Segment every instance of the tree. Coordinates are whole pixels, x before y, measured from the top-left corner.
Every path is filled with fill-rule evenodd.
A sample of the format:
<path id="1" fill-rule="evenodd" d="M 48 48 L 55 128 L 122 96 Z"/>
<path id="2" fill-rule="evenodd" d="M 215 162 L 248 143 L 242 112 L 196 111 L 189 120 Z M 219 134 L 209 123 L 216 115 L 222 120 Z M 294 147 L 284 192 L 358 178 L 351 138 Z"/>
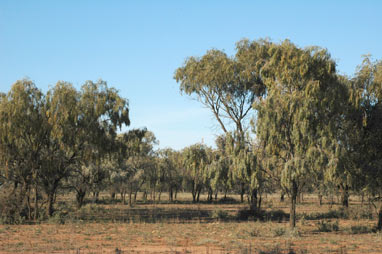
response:
<path id="1" fill-rule="evenodd" d="M 257 161 L 257 148 L 250 140 L 247 134 L 245 138 L 244 143 L 240 142 L 240 139 L 234 138 L 234 135 L 228 134 L 226 136 L 226 156 L 230 158 L 231 164 L 231 169 L 233 181 L 240 187 L 241 200 L 243 203 L 243 195 L 247 192 L 249 197 L 250 209 L 255 212 L 259 211 L 261 207 L 261 197 L 258 196 L 261 195 L 261 187 L 263 186 L 263 182 L 262 171 L 260 165 Z"/>
<path id="2" fill-rule="evenodd" d="M 47 182 L 59 181 L 61 176 L 66 176 L 65 170 L 70 166 L 74 169 L 71 171 L 72 177 L 71 185 L 77 193 L 78 206 L 81 207 L 84 198 L 91 186 L 103 181 L 106 175 L 101 166 L 104 158 L 111 153 L 118 151 L 117 129 L 130 124 L 128 103 L 127 100 L 118 95 L 118 91 L 113 88 L 109 88 L 105 81 L 100 80 L 97 82 L 88 81 L 81 87 L 81 91 L 76 93 L 70 84 L 59 82 L 53 90 L 48 93 L 49 105 L 47 112 L 51 120 L 52 132 L 51 140 L 53 145 L 57 146 L 57 150 L 62 167 L 51 167 L 48 169 L 56 171 L 49 172 Z"/>
<path id="3" fill-rule="evenodd" d="M 53 205 L 57 191 L 63 181 L 75 172 L 80 172 L 82 168 L 99 163 L 106 154 L 114 151 L 117 129 L 124 125 L 129 125 L 128 104 L 126 100 L 120 97 L 115 89 L 107 87 L 107 83 L 101 80 L 96 83 L 89 81 L 84 84 L 80 92 L 76 91 L 70 83 L 60 82 L 45 95 L 29 80 L 23 80 L 15 83 L 9 93 L 1 96 L 0 106 L 1 130 L 0 151 L 2 155 L 1 168 L 5 179 L 14 182 L 15 188 L 21 188 L 20 203 L 26 198 L 29 212 L 27 217 L 31 217 L 30 193 L 33 186 L 34 192 L 34 219 L 39 215 L 39 206 L 38 202 L 41 198 L 39 194 L 41 190 L 47 195 L 47 215 L 53 215 Z M 101 171 L 97 170 L 96 178 L 100 181 Z"/>
<path id="4" fill-rule="evenodd" d="M 111 175 L 111 188 L 120 192 L 124 204 L 125 202 L 125 196 L 128 192 L 129 198 L 129 205 L 132 206 L 133 202 L 132 196 L 134 192 L 134 200 L 136 200 L 137 192 L 147 183 L 152 190 L 154 190 L 158 181 L 157 173 L 158 173 L 156 161 L 156 155 L 152 147 L 158 143 L 153 133 L 144 128 L 145 129 L 134 129 L 120 135 L 117 139 L 121 142 L 122 148 L 116 161 L 116 166 Z"/>
<path id="5" fill-rule="evenodd" d="M 206 147 L 202 144 L 195 144 L 185 148 L 183 152 L 183 161 L 186 171 L 186 176 L 184 180 L 190 185 L 193 199 L 193 202 L 199 202 L 200 193 L 203 187 L 205 171 L 208 165 Z"/>
<path id="6" fill-rule="evenodd" d="M 79 121 L 79 94 L 71 84 L 66 82 L 58 82 L 53 88 L 48 91 L 46 98 L 43 115 L 46 117 L 48 125 L 45 126 L 46 137 L 42 151 L 44 160 L 38 177 L 42 188 L 47 197 L 48 204 L 47 215 L 50 216 L 53 214 L 53 206 L 56 193 L 63 179 L 67 178 L 72 172 L 74 167 L 81 155 L 80 147 L 76 149 L 80 135 L 79 130 L 80 126 Z"/>
<path id="7" fill-rule="evenodd" d="M 38 176 L 40 172 L 43 160 L 42 151 L 47 138 L 46 131 L 46 117 L 44 113 L 44 109 L 45 99 L 43 94 L 35 85 L 31 80 L 22 80 L 16 82 L 8 93 L 1 96 L 0 105 L 0 142 L 1 164 L 1 173 L 4 179 L 13 183 L 15 189 L 10 193 L 11 197 L 16 200 L 15 205 L 15 210 L 11 213 L 20 213 L 23 208 L 24 201 L 27 200 L 28 213 L 28 217 L 31 218 L 30 192 L 33 187 L 35 193 L 34 216 L 35 220 L 38 215 Z M 14 197 L 17 189 L 20 189 L 19 195 Z"/>
<path id="8" fill-rule="evenodd" d="M 161 175 L 161 184 L 168 188 L 169 196 L 169 201 L 173 202 L 174 198 L 174 190 L 175 194 L 180 187 L 182 179 L 180 170 L 178 164 L 179 157 L 179 153 L 169 148 L 165 148 L 158 151 L 158 157 L 159 155 L 158 161 L 160 169 Z"/>
<path id="9" fill-rule="evenodd" d="M 209 167 L 209 171 L 211 176 L 212 186 L 215 192 L 215 198 L 219 190 L 222 190 L 225 194 L 225 198 L 228 191 L 232 189 L 234 185 L 233 174 L 230 168 L 232 164 L 232 157 L 228 154 L 230 150 L 229 151 L 229 146 L 227 138 L 228 134 L 224 134 L 217 137 L 215 141 L 217 148 L 212 159 Z M 243 194 L 240 196 L 242 197 L 241 201 L 243 202 Z"/>
<path id="10" fill-rule="evenodd" d="M 245 136 L 249 126 L 249 119 L 251 119 L 253 109 L 252 104 L 260 98 L 265 95 L 266 88 L 262 78 L 261 69 L 265 62 L 266 50 L 270 42 L 264 40 L 260 40 L 250 44 L 248 40 L 241 40 L 236 45 L 236 54 L 233 58 L 228 56 L 223 52 L 215 49 L 207 51 L 205 55 L 200 58 L 196 57 L 190 57 L 185 61 L 184 65 L 176 70 L 175 77 L 176 81 L 180 83 L 180 90 L 189 95 L 195 95 L 197 100 L 212 111 L 221 128 L 226 136 L 234 132 L 233 138 L 238 150 L 245 150 L 246 144 Z M 240 179 L 241 193 L 242 202 L 245 188 L 244 179 Z M 230 171 L 243 167 L 234 167 L 230 164 L 228 168 Z M 235 176 L 245 176 L 240 173 Z M 228 174 L 232 175 L 235 173 L 231 172 Z"/>
<path id="11" fill-rule="evenodd" d="M 378 217 L 377 230 L 382 231 L 382 134 L 382 61 L 377 61 L 373 62 L 370 57 L 366 56 L 356 75 L 352 81 L 351 94 L 351 101 L 358 117 L 353 119 L 353 123 L 358 129 L 358 136 L 354 136 L 350 143 L 352 151 L 350 160 L 360 172 L 354 175 L 358 182 L 363 183 L 363 189 L 372 196 L 372 203 L 376 210 Z"/>
<path id="12" fill-rule="evenodd" d="M 262 69 L 263 79 L 267 87 L 267 97 L 254 105 L 258 111 L 256 133 L 266 154 L 266 158 L 269 168 L 280 172 L 281 185 L 291 197 L 290 210 L 290 227 L 294 229 L 296 218 L 295 214 L 297 195 L 304 185 L 305 180 L 316 170 L 322 170 L 329 162 L 329 158 L 333 153 L 337 144 L 336 133 L 336 121 L 342 115 L 336 112 L 340 110 L 342 100 L 341 96 L 344 91 L 336 75 L 335 64 L 326 50 L 316 47 L 301 49 L 287 40 L 280 44 L 273 43 L 268 50 L 269 58 Z"/>
<path id="13" fill-rule="evenodd" d="M 189 95 L 195 95 L 197 100 L 211 110 L 223 131 L 226 133 L 230 131 L 229 126 L 234 124 L 234 130 L 239 134 L 238 137 L 244 139 L 244 135 L 247 127 L 250 112 L 252 108 L 252 104 L 258 96 L 262 96 L 266 90 L 258 72 L 251 67 L 252 62 L 248 62 L 241 53 L 246 42 L 242 41 L 237 44 L 237 53 L 235 57 L 228 57 L 224 52 L 217 50 L 209 50 L 202 58 L 194 57 L 190 57 L 185 61 L 184 65 L 176 70 L 174 78 L 180 83 L 180 90 Z"/>

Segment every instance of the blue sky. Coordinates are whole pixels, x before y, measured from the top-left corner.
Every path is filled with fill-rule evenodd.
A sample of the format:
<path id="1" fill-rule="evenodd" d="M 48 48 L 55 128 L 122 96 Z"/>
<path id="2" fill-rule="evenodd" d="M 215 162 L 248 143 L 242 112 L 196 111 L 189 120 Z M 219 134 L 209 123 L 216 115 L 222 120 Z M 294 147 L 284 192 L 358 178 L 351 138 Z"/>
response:
<path id="1" fill-rule="evenodd" d="M 132 128 L 145 126 L 154 133 L 160 142 L 160 147 L 170 147 L 178 149 L 203 140 L 209 145 L 213 145 L 216 134 L 221 133 L 211 113 L 197 102 L 180 94 L 178 85 L 173 78 L 174 70 L 181 66 L 187 56 L 202 56 L 208 49 L 215 48 L 224 50 L 227 54 L 234 54 L 235 43 L 243 38 L 256 39 L 268 37 L 277 42 L 288 38 L 301 47 L 316 45 L 327 48 L 338 64 L 339 72 L 352 76 L 363 54 L 371 54 L 376 59 L 382 59 L 382 1 L 361 0 L 357 1 L 275 1 L 211 1 L 115 1 L 78 0 L 44 1 L 36 1 L 1 0 L 0 5 L 0 92 L 7 92 L 15 81 L 27 77 L 34 81 L 38 87 L 45 91 L 59 80 L 69 81 L 78 88 L 87 80 L 97 80 L 101 78 L 119 90 L 121 95 L 130 101 Z"/>

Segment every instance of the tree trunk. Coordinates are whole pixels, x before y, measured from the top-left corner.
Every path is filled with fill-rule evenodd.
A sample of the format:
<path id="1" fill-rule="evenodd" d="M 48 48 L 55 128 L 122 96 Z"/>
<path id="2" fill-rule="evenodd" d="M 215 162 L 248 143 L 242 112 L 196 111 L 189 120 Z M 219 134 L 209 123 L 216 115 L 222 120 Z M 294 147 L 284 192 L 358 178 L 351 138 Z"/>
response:
<path id="1" fill-rule="evenodd" d="M 212 200 L 213 191 L 211 187 L 209 187 L 208 190 L 208 194 L 207 201 L 209 202 L 213 201 Z"/>
<path id="2" fill-rule="evenodd" d="M 292 183 L 291 195 L 290 212 L 290 228 L 293 229 L 295 228 L 296 224 L 296 204 L 298 193 L 298 189 L 297 185 L 294 180 Z"/>
<path id="3" fill-rule="evenodd" d="M 282 190 L 280 197 L 280 202 L 284 202 L 285 198 L 285 194 Z"/>
<path id="4" fill-rule="evenodd" d="M 259 195 L 258 206 L 257 207 L 258 211 L 261 211 L 262 195 L 261 194 Z"/>
<path id="5" fill-rule="evenodd" d="M 27 201 L 28 215 L 28 219 L 31 219 L 32 217 L 32 210 L 30 200 L 30 188 L 28 188 L 27 195 Z"/>
<path id="6" fill-rule="evenodd" d="M 175 187 L 175 196 L 174 197 L 176 202 L 177 199 L 178 187 Z"/>
<path id="7" fill-rule="evenodd" d="M 341 202 L 343 207 L 348 208 L 349 206 L 349 192 L 348 188 L 349 189 L 347 185 L 345 187 L 341 187 Z"/>
<path id="8" fill-rule="evenodd" d="M 160 188 L 158 196 L 158 200 L 160 203 L 161 200 L 162 188 Z"/>
<path id="9" fill-rule="evenodd" d="M 132 189 L 130 189 L 129 192 L 129 206 L 132 207 Z"/>
<path id="10" fill-rule="evenodd" d="M 97 191 L 95 192 L 93 192 L 93 203 L 98 203 L 99 197 L 99 192 Z"/>
<path id="11" fill-rule="evenodd" d="M 241 187 L 240 198 L 242 204 L 244 201 L 245 187 L 243 183 L 241 183 Z"/>
<path id="12" fill-rule="evenodd" d="M 169 188 L 169 201 L 172 202 L 173 202 L 173 189 L 171 185 Z"/>
<path id="13" fill-rule="evenodd" d="M 35 198 L 34 202 L 35 200 L 34 209 L 34 220 L 37 220 L 38 216 L 38 212 L 39 214 L 38 209 L 39 211 L 38 206 L 38 189 L 37 184 L 36 182 L 35 189 Z"/>
<path id="14" fill-rule="evenodd" d="M 84 200 L 86 193 L 86 191 L 82 190 L 77 190 L 76 197 L 77 204 L 77 208 L 79 209 L 83 206 Z"/>
<path id="15" fill-rule="evenodd" d="M 196 201 L 196 192 L 193 191 L 192 193 L 193 203 L 197 202 Z"/>
<path id="16" fill-rule="evenodd" d="M 334 203 L 334 195 L 332 194 L 330 194 L 330 204 L 329 206 L 331 209 Z"/>
<path id="17" fill-rule="evenodd" d="M 257 189 L 253 189 L 251 192 L 250 205 L 250 210 L 256 212 L 258 211 L 257 206 L 258 204 Z"/>
<path id="18" fill-rule="evenodd" d="M 192 188 L 191 192 L 192 190 L 193 203 L 195 203 L 196 202 L 197 188 L 196 188 L 194 183 L 193 183 Z"/>
<path id="19" fill-rule="evenodd" d="M 125 191 L 123 191 L 119 194 L 121 194 L 122 204 L 125 205 L 126 203 L 125 197 L 126 195 Z"/>
<path id="20" fill-rule="evenodd" d="M 199 202 L 200 195 L 201 191 L 201 187 L 198 187 L 197 196 L 197 200 L 195 201 Z"/>
<path id="21" fill-rule="evenodd" d="M 319 206 L 322 206 L 322 201 L 323 195 L 320 193 L 318 194 Z"/>
<path id="22" fill-rule="evenodd" d="M 52 216 L 54 211 L 53 207 L 54 199 L 54 193 L 49 193 L 48 196 L 48 207 L 47 214 L 50 218 Z"/>
<path id="23" fill-rule="evenodd" d="M 380 231 L 382 230 L 382 208 L 381 206 L 378 212 L 378 219 L 377 230 Z"/>

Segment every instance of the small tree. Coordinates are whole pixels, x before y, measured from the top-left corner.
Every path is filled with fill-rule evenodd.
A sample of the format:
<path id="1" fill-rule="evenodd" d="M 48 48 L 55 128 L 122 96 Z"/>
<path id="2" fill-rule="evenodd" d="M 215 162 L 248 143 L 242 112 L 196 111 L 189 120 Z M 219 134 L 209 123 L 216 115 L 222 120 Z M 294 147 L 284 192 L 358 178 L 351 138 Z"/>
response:
<path id="1" fill-rule="evenodd" d="M 205 145 L 201 144 L 195 144 L 185 148 L 183 152 L 183 161 L 186 171 L 186 175 L 185 180 L 191 188 L 192 198 L 193 196 L 193 202 L 199 202 L 199 198 L 203 187 L 205 171 L 207 168 L 208 163 L 207 160 L 207 154 Z"/>

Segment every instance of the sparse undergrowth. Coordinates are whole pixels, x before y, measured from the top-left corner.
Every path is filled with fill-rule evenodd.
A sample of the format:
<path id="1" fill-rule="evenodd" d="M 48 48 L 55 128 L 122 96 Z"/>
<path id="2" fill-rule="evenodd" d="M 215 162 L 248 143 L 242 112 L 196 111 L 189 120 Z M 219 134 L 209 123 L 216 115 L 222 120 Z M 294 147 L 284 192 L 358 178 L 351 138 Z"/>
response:
<path id="1" fill-rule="evenodd" d="M 78 250 L 82 253 L 113 253 L 117 247 L 124 253 L 130 253 L 129 251 L 153 253 L 279 253 L 285 254 L 294 253 L 379 253 L 373 250 L 382 248 L 380 236 L 373 227 L 374 221 L 363 215 L 367 213 L 367 209 L 360 209 L 357 204 L 352 204 L 353 211 L 324 207 L 316 208 L 313 203 L 306 202 L 298 206 L 299 210 L 298 227 L 293 230 L 289 230 L 287 206 L 283 203 L 272 200 L 272 208 L 256 213 L 247 209 L 247 205 L 233 202 L 225 203 L 209 203 L 193 204 L 184 200 L 173 204 L 167 202 L 152 204 L 138 204 L 132 207 L 115 202 L 88 203 L 78 210 L 64 202 L 58 202 L 59 206 L 53 216 L 45 221 L 38 221 L 36 225 L 0 225 L 0 252 L 5 250 L 15 253 L 44 253 L 74 253 Z"/>

